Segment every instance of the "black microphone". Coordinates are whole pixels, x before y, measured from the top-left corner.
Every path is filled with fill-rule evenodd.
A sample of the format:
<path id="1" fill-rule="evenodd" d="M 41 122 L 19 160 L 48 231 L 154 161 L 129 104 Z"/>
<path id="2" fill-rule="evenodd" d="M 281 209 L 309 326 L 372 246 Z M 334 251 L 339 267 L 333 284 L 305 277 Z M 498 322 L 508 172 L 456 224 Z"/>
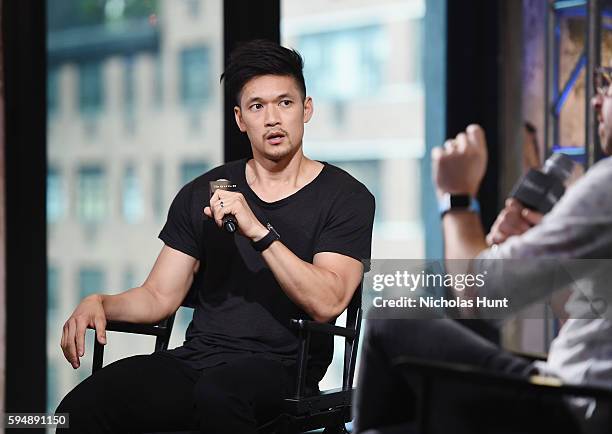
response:
<path id="1" fill-rule="evenodd" d="M 237 191 L 237 186 L 230 181 L 226 179 L 219 179 L 218 181 L 209 181 L 210 191 L 210 197 L 212 198 L 216 190 Z M 222 218 L 223 226 L 224 230 L 229 233 L 234 233 L 237 229 L 238 225 L 235 217 L 231 214 L 227 214 Z"/>
<path id="2" fill-rule="evenodd" d="M 565 191 L 565 181 L 570 177 L 574 167 L 574 162 L 566 155 L 559 153 L 555 153 L 546 160 L 541 170 L 530 169 L 520 180 L 514 187 L 510 196 L 516 199 L 526 207 L 544 214 L 550 211 L 563 195 Z"/>

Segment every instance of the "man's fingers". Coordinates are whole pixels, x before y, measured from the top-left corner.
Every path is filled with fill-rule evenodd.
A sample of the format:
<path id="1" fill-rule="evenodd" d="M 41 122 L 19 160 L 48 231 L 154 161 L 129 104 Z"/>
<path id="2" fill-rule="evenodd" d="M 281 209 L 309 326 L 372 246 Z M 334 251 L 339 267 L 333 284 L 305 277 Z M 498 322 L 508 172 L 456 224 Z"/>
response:
<path id="1" fill-rule="evenodd" d="M 64 354 L 64 355 L 68 360 L 68 357 L 66 351 L 66 345 L 68 332 L 68 328 L 67 324 L 64 324 L 62 331 L 62 335 L 60 345 Z"/>
<path id="2" fill-rule="evenodd" d="M 100 344 L 105 345 L 106 343 L 106 322 L 105 318 L 97 317 L 99 318 L 94 319 L 94 326 L 96 331 L 97 339 Z"/>
<path id="3" fill-rule="evenodd" d="M 500 224 L 499 231 L 503 233 L 506 237 L 514 235 L 520 235 L 528 230 L 530 227 L 529 225 L 523 222 L 519 221 L 506 220 Z"/>
<path id="4" fill-rule="evenodd" d="M 486 148 L 486 139 L 484 131 L 480 125 L 476 124 L 472 124 L 467 127 L 466 131 L 471 144 L 483 144 Z"/>
<path id="5" fill-rule="evenodd" d="M 461 153 L 465 152 L 468 146 L 468 138 L 466 134 L 464 133 L 459 133 L 456 137 L 455 141 L 456 145 L 456 149 Z"/>
<path id="6" fill-rule="evenodd" d="M 434 147 L 431 152 L 431 157 L 433 161 L 435 161 L 439 160 L 442 155 L 443 155 L 444 151 L 442 147 Z M 445 145 L 443 146 L 446 146 L 446 142 Z"/>
<path id="7" fill-rule="evenodd" d="M 87 325 L 82 319 L 77 321 L 76 328 L 76 341 L 77 353 L 80 358 L 84 355 L 85 347 L 85 336 Z"/>
<path id="8" fill-rule="evenodd" d="M 501 232 L 498 232 L 494 233 L 490 233 L 487 237 L 487 241 L 488 245 L 499 244 L 505 241 L 507 237 L 500 233 Z"/>
<path id="9" fill-rule="evenodd" d="M 524 208 L 522 204 L 517 200 L 514 198 L 507 198 L 505 202 L 505 207 L 507 208 L 516 210 L 520 212 Z"/>
<path id="10" fill-rule="evenodd" d="M 540 223 L 544 215 L 538 212 L 526 208 L 522 210 L 521 215 L 524 219 L 528 221 L 532 226 L 536 225 Z"/>
<path id="11" fill-rule="evenodd" d="M 76 321 L 73 317 L 69 320 L 68 329 L 67 346 L 66 350 L 68 354 L 68 359 L 72 365 L 76 369 L 79 365 L 79 360 L 77 356 L 76 341 L 75 339 L 76 335 Z"/>

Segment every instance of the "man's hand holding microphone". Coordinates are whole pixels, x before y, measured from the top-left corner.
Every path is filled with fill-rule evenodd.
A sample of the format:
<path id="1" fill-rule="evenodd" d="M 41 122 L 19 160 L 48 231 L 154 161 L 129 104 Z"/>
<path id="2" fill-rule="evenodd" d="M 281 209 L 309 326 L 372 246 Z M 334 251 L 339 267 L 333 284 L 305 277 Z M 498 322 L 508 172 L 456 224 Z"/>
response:
<path id="1" fill-rule="evenodd" d="M 234 232 L 228 229 L 227 224 L 227 216 L 231 216 L 237 227 L 239 233 L 254 242 L 258 241 L 268 234 L 269 229 L 260 222 L 252 211 L 242 193 L 221 188 L 217 188 L 211 196 L 209 206 L 204 208 L 204 212 L 207 217 L 214 219 L 217 225 L 229 232 Z"/>

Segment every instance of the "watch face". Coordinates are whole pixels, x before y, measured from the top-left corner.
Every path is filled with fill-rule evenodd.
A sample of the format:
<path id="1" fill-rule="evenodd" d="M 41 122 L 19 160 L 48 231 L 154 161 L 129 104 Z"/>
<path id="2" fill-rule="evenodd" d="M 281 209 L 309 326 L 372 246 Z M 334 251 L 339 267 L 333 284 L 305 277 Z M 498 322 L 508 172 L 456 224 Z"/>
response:
<path id="1" fill-rule="evenodd" d="M 468 195 L 450 195 L 450 207 L 451 209 L 458 208 L 469 208 L 471 200 L 470 196 Z"/>

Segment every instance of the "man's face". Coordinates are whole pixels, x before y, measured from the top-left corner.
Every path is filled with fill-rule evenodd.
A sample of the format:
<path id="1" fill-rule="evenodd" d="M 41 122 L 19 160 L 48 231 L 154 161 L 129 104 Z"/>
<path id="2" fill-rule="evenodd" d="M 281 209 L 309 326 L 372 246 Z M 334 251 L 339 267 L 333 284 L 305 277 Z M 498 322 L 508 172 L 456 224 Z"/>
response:
<path id="1" fill-rule="evenodd" d="M 598 131 L 600 139 L 600 144 L 603 152 L 607 155 L 612 155 L 612 85 L 610 87 L 609 76 L 601 76 L 595 78 L 596 88 L 599 83 L 599 91 L 596 90 L 595 95 L 592 99 L 591 103 L 595 111 L 598 122 Z"/>
<path id="2" fill-rule="evenodd" d="M 310 120 L 313 110 L 312 101 L 310 97 L 304 99 L 295 79 L 291 76 L 263 75 L 250 80 L 243 86 L 240 97 L 240 105 L 234 108 L 236 122 L 241 132 L 246 132 L 251 143 L 254 156 L 259 156 L 269 160 L 277 162 L 287 157 L 292 157 L 301 148 L 304 130 L 304 124 Z"/>

